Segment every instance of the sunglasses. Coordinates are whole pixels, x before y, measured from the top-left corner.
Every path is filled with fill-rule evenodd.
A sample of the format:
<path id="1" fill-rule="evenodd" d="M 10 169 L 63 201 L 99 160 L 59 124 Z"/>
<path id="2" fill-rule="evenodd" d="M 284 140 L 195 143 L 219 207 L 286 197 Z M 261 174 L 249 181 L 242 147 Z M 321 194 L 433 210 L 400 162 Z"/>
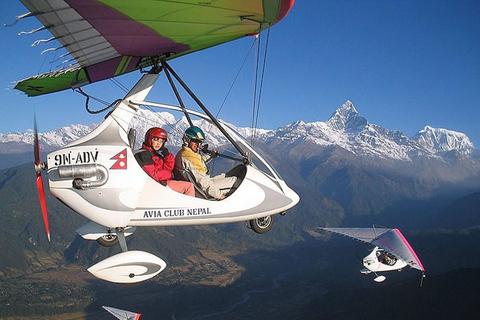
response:
<path id="1" fill-rule="evenodd" d="M 155 141 L 163 141 L 163 142 L 166 140 L 160 137 L 152 137 L 152 140 Z"/>

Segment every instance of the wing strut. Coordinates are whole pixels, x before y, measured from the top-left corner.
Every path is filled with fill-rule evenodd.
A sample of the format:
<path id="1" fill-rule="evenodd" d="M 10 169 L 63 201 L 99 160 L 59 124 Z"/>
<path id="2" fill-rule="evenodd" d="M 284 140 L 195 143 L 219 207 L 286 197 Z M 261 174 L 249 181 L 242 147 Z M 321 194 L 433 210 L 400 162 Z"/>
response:
<path id="1" fill-rule="evenodd" d="M 190 89 L 186 84 L 175 72 L 169 65 L 166 61 L 162 61 L 162 65 L 167 74 L 167 70 L 172 74 L 185 90 L 203 111 L 210 119 L 215 125 L 230 142 L 246 160 L 248 156 L 232 137 L 228 133 L 223 127 L 217 120 L 196 96 Z"/>
<path id="2" fill-rule="evenodd" d="M 169 70 L 168 72 L 168 68 L 163 68 L 164 71 L 172 88 L 179 103 L 181 108 L 182 109 L 187 120 L 190 126 L 193 126 L 193 123 L 190 116 L 186 110 L 186 108 L 180 95 L 171 76 Z M 162 65 L 166 64 L 166 63 L 163 59 L 162 64 Z"/>
<path id="3" fill-rule="evenodd" d="M 126 238 L 124 233 L 124 229 L 122 228 L 117 228 L 117 235 L 122 252 L 127 252 L 128 250 L 127 244 L 126 242 Z"/>

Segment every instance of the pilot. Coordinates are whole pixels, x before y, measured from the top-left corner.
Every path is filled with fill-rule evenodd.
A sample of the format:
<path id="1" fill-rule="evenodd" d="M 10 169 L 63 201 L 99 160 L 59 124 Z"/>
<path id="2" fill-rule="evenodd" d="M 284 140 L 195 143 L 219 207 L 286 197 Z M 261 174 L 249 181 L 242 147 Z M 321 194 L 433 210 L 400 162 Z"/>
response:
<path id="1" fill-rule="evenodd" d="M 204 154 L 200 155 L 201 146 L 206 137 L 200 127 L 192 126 L 187 128 L 183 137 L 183 147 L 177 154 L 175 158 L 175 167 L 176 171 L 182 174 L 184 179 L 188 179 L 185 175 L 185 170 L 190 171 L 198 185 L 208 196 L 218 200 L 223 200 L 230 191 L 237 187 L 237 177 L 233 176 L 227 177 L 224 173 L 211 177 L 208 173 L 207 163 L 218 155 L 216 151 L 204 152 L 209 150 L 203 147 Z"/>
<path id="2" fill-rule="evenodd" d="M 391 266 L 395 264 L 397 260 L 394 256 L 382 250 L 383 251 L 378 250 L 377 253 L 378 261 L 383 264 Z"/>
<path id="3" fill-rule="evenodd" d="M 396 263 L 397 259 L 392 255 L 386 252 L 385 254 L 384 261 L 383 263 L 389 265 L 389 266 L 393 266 Z"/>
<path id="4" fill-rule="evenodd" d="M 138 150 L 135 154 L 136 159 L 144 171 L 155 180 L 165 186 L 167 186 L 176 191 L 191 196 L 195 196 L 195 191 L 192 182 L 172 180 L 175 159 L 165 146 L 167 139 L 167 134 L 165 130 L 157 127 L 153 127 L 148 130 L 145 135 L 145 139 L 142 145 L 142 149 Z"/>

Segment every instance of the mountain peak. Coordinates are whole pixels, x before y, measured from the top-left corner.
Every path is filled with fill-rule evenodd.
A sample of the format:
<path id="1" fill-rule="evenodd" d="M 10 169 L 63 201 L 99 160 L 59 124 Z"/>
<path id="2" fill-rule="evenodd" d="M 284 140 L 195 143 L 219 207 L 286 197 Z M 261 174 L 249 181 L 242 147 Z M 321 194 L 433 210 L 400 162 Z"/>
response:
<path id="1" fill-rule="evenodd" d="M 474 149 L 473 144 L 468 137 L 468 136 L 463 133 L 458 132 L 442 128 L 435 128 L 427 125 L 417 133 L 412 139 L 417 141 L 423 147 L 431 150 L 440 151 L 446 151 L 457 150 L 464 154 L 468 154 Z"/>
<path id="2" fill-rule="evenodd" d="M 343 105 L 336 110 L 327 122 L 327 125 L 333 129 L 339 131 L 358 132 L 362 130 L 368 123 L 366 119 L 360 115 L 355 107 L 351 101 L 347 100 Z"/>
<path id="3" fill-rule="evenodd" d="M 337 109 L 338 110 L 342 110 L 343 112 L 350 113 L 354 113 L 358 114 L 358 112 L 353 103 L 349 100 L 347 100 L 342 106 Z"/>

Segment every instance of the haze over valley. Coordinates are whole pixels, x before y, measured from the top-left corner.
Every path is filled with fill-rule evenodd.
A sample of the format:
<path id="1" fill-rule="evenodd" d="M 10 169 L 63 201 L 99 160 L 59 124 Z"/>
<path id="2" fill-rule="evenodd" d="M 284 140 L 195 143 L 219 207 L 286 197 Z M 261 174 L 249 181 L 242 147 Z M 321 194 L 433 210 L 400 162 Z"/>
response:
<path id="1" fill-rule="evenodd" d="M 0 248 L 0 317 L 38 317 L 62 313 L 67 318 L 101 319 L 107 316 L 100 311 L 103 304 L 143 313 L 142 319 L 323 319 L 382 318 L 386 311 L 392 319 L 472 319 L 478 312 L 478 292 L 473 285 L 480 280 L 480 153 L 464 133 L 426 125 L 411 137 L 370 122 L 359 113 L 351 101 L 346 101 L 325 121 L 311 122 L 297 121 L 273 130 L 257 130 L 255 144 L 301 198 L 301 202 L 284 216 L 276 215 L 273 230 L 265 235 L 255 234 L 242 223 L 223 225 L 186 227 L 139 228 L 128 241 L 130 249 L 141 249 L 159 256 L 167 262 L 168 268 L 152 280 L 133 287 L 123 287 L 94 279 L 85 268 L 119 251 L 117 247 L 108 249 L 80 238 L 74 231 L 86 221 L 47 194 L 47 204 L 51 221 L 52 243 L 46 240 L 36 192 L 32 150 L 32 132 L 0 134 L 0 240 L 2 244 Z M 411 269 L 392 274 L 383 284 L 373 283 L 372 278 L 358 273 L 361 266 L 358 258 L 366 255 L 369 249 L 363 244 L 339 237 L 318 233 L 317 226 L 355 226 L 368 227 L 374 224 L 400 228 L 424 264 L 427 276 L 420 289 L 420 273 Z M 167 126 L 171 137 L 168 147 L 174 152 L 187 122 L 168 113 L 156 114 L 144 109 L 133 125 L 136 129 L 136 146 L 141 143 L 145 130 L 154 123 Z M 88 133 L 96 126 L 79 124 L 40 134 L 42 156 Z M 212 148 L 221 148 L 225 140 L 214 131 L 208 131 L 207 139 Z M 253 133 L 249 128 L 235 128 L 247 137 Z M 144 124 L 143 118 L 154 119 Z"/>

